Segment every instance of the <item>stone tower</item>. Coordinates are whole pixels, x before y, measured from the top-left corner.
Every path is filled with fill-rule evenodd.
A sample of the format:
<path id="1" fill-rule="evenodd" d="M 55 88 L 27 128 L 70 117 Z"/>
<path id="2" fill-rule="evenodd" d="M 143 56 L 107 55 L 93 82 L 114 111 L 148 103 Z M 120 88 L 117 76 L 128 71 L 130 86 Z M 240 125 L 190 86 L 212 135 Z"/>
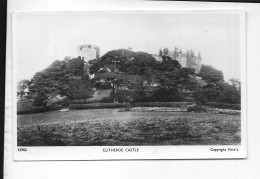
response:
<path id="1" fill-rule="evenodd" d="M 96 59 L 100 57 L 100 50 L 98 46 L 89 44 L 84 44 L 79 47 L 80 53 L 79 53 L 81 57 L 84 61 L 84 62 L 88 63 L 91 60 Z"/>
<path id="2" fill-rule="evenodd" d="M 85 64 L 84 69 L 85 73 L 90 74 L 89 68 L 90 66 L 89 61 L 91 60 L 98 59 L 100 56 L 100 50 L 98 46 L 89 44 L 84 44 L 80 46 L 79 47 L 79 56 L 84 60 Z"/>

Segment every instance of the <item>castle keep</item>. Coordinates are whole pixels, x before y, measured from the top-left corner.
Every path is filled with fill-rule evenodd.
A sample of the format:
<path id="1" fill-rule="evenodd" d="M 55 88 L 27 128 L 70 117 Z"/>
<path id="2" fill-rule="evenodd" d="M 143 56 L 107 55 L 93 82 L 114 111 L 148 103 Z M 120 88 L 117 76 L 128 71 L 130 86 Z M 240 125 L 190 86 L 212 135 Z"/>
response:
<path id="1" fill-rule="evenodd" d="M 79 47 L 79 56 L 84 60 L 85 64 L 84 69 L 87 74 L 89 74 L 90 73 L 89 68 L 89 61 L 94 59 L 98 59 L 100 56 L 100 50 L 98 46 L 89 44 L 84 44 L 80 46 Z"/>
<path id="2" fill-rule="evenodd" d="M 100 57 L 100 50 L 98 46 L 89 44 L 85 44 L 80 46 L 79 47 L 79 51 L 80 51 L 79 53 L 82 59 L 87 63 L 91 60 L 96 59 Z"/>

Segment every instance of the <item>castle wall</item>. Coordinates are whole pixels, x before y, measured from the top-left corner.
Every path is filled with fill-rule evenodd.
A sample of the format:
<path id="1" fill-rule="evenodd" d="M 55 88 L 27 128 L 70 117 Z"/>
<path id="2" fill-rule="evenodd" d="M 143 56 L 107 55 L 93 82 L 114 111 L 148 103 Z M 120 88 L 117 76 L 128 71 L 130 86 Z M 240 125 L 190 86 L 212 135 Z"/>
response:
<path id="1" fill-rule="evenodd" d="M 196 57 L 192 58 L 191 57 L 188 61 L 187 59 L 187 66 L 188 68 L 192 68 L 196 70 L 194 71 L 197 73 L 199 73 L 200 70 L 202 65 L 201 62 L 201 60 Z"/>
<path id="2" fill-rule="evenodd" d="M 180 62 L 178 63 L 180 63 L 182 67 L 187 67 L 187 59 L 184 55 L 183 57 L 180 57 Z"/>
<path id="3" fill-rule="evenodd" d="M 196 73 L 199 73 L 201 68 L 202 64 L 200 59 L 198 59 L 197 64 Z"/>
<path id="4" fill-rule="evenodd" d="M 164 54 L 167 55 L 172 59 L 176 58 L 173 56 L 175 56 L 174 51 L 169 51 L 168 54 Z"/>
<path id="5" fill-rule="evenodd" d="M 162 57 L 155 54 L 151 55 L 154 57 L 156 61 L 162 61 Z"/>
<path id="6" fill-rule="evenodd" d="M 174 58 L 179 62 L 182 67 L 186 67 L 187 65 L 187 60 L 184 54 L 179 53 L 175 58 L 173 55 L 172 59 L 174 59 Z"/>

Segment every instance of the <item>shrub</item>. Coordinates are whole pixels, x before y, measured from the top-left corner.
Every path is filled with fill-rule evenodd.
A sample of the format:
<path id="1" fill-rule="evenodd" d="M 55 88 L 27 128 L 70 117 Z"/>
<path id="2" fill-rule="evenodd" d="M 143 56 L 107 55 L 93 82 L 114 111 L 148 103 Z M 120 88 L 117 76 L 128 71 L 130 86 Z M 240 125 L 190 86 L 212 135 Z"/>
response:
<path id="1" fill-rule="evenodd" d="M 132 107 L 129 105 L 125 106 L 127 107 L 123 107 L 118 110 L 118 112 L 128 112 L 132 111 Z"/>
<path id="2" fill-rule="evenodd" d="M 207 112 L 207 109 L 203 106 L 200 105 L 200 106 L 196 104 L 192 104 L 194 105 L 189 105 L 187 109 L 188 112 Z"/>

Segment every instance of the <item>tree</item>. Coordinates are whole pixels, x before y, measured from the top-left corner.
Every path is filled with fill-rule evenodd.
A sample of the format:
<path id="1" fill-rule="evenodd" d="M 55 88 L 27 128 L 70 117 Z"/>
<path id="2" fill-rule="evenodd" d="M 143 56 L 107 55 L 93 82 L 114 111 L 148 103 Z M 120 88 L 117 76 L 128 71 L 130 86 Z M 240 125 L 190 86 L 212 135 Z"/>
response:
<path id="1" fill-rule="evenodd" d="M 65 61 L 66 68 L 66 70 L 65 68 L 67 74 L 72 74 L 70 75 L 81 77 L 84 73 L 84 60 L 80 58 L 74 58 L 70 60 L 66 62 Z"/>
<path id="2" fill-rule="evenodd" d="M 182 69 L 181 65 L 177 62 L 179 61 L 169 59 L 165 59 L 160 63 L 158 63 L 155 67 L 153 71 L 154 75 L 154 80 L 156 83 L 155 92 L 153 96 L 153 100 L 166 102 L 167 101 L 176 101 L 180 100 L 180 85 L 182 82 L 187 76 Z"/>
<path id="3" fill-rule="evenodd" d="M 219 70 L 216 69 L 211 66 L 207 65 L 202 65 L 199 75 L 203 78 L 202 79 L 208 84 L 204 86 L 204 92 L 207 97 L 208 101 L 216 101 L 224 103 L 229 103 L 231 104 L 240 103 L 241 87 L 240 81 L 233 79 L 230 80 L 230 84 L 224 82 L 224 80 L 223 73 Z"/>
<path id="4" fill-rule="evenodd" d="M 201 111 L 201 106 L 205 104 L 206 104 L 206 103 L 208 100 L 206 93 L 207 93 L 204 89 L 203 87 L 200 87 L 196 88 L 196 90 L 193 94 L 193 96 L 197 105 L 198 105 L 200 109 Z"/>
<path id="5" fill-rule="evenodd" d="M 230 80 L 234 82 L 232 83 L 231 81 L 231 84 L 225 83 L 222 84 L 222 91 L 217 100 L 219 102 L 233 104 L 240 104 L 241 102 L 241 93 L 239 84 L 240 82 L 236 80 Z"/>
<path id="6" fill-rule="evenodd" d="M 91 83 L 88 74 L 84 70 L 84 61 L 78 57 L 73 59 L 66 59 L 62 61 L 57 60 L 52 63 L 49 67 L 42 71 L 35 74 L 31 81 L 31 85 L 29 87 L 29 91 L 28 96 L 34 100 L 34 105 L 47 107 L 47 104 L 50 99 L 54 98 L 59 95 L 68 97 L 70 100 L 74 99 L 85 98 L 89 98 L 92 94 Z"/>
<path id="7" fill-rule="evenodd" d="M 136 52 L 132 58 L 131 60 L 130 60 L 126 63 L 122 64 L 121 68 L 120 66 L 119 69 L 120 71 L 125 72 L 128 74 L 139 75 L 144 76 L 148 78 L 152 75 L 153 75 L 153 71 L 155 70 L 155 67 L 160 63 L 156 61 L 153 56 L 147 53 L 143 52 Z"/>
<path id="8" fill-rule="evenodd" d="M 197 78 L 197 75 L 195 74 L 195 70 L 191 68 L 182 68 L 183 72 L 182 77 L 180 79 L 180 84 L 179 82 L 178 87 L 179 93 L 183 100 L 189 99 L 190 98 L 194 98 L 194 91 L 195 93 L 197 89 L 203 87 L 205 84 L 206 83 L 202 80 Z"/>
<path id="9" fill-rule="evenodd" d="M 241 82 L 238 80 L 233 78 L 229 80 L 232 86 L 235 87 L 241 94 Z"/>
<path id="10" fill-rule="evenodd" d="M 114 100 L 114 102 L 125 102 L 129 99 L 136 100 L 138 101 L 150 97 L 152 93 L 152 85 L 155 85 L 154 76 L 154 68 L 158 62 L 151 55 L 147 53 L 141 52 L 135 52 L 122 49 L 111 51 L 102 56 L 100 60 L 95 61 L 90 68 L 91 73 L 96 75 L 93 80 L 96 88 L 99 89 L 111 89 L 111 96 Z"/>
<path id="11" fill-rule="evenodd" d="M 42 106 L 47 107 L 48 100 L 55 97 L 60 94 L 61 91 L 59 89 L 59 84 L 58 82 L 54 80 L 54 71 L 50 69 L 49 73 L 43 72 L 39 72 L 35 74 L 31 81 L 31 85 L 29 87 L 29 92 L 28 94 L 30 98 L 34 100 L 33 104 L 37 106 Z"/>
<path id="12" fill-rule="evenodd" d="M 200 72 L 198 75 L 207 83 L 204 87 L 205 94 L 207 97 L 208 101 L 217 101 L 219 96 L 222 92 L 223 91 L 223 87 L 224 79 L 222 71 L 216 69 L 209 65 L 202 65 Z"/>
<path id="13" fill-rule="evenodd" d="M 19 81 L 17 85 L 17 95 L 21 101 L 22 100 L 23 100 L 25 96 L 26 96 L 28 92 L 28 88 L 30 84 L 30 81 L 25 79 L 20 81 Z"/>
<path id="14" fill-rule="evenodd" d="M 93 80 L 95 81 L 95 87 L 99 89 L 111 89 L 111 96 L 113 99 L 114 103 L 118 103 L 120 94 L 126 91 L 128 92 L 127 97 L 130 99 L 135 94 L 133 94 L 136 89 L 142 84 L 142 80 L 139 76 L 135 75 L 129 75 L 123 72 L 121 72 L 117 70 L 113 71 L 103 71 L 99 73 L 95 74 L 95 76 Z"/>
<path id="15" fill-rule="evenodd" d="M 181 95 L 180 88 L 189 88 L 181 86 L 182 83 L 189 78 L 189 74 L 184 71 L 178 61 L 170 59 L 166 56 L 163 56 L 163 61 L 161 62 L 156 61 L 150 54 L 142 52 L 130 52 L 126 50 L 119 49 L 119 50 L 110 51 L 99 59 L 91 66 L 90 71 L 95 74 L 94 82 L 96 88 L 101 89 L 111 89 L 111 96 L 113 96 L 115 102 L 119 101 L 120 95 L 125 92 L 135 101 L 176 101 L 180 100 Z M 193 70 L 189 69 L 191 75 L 192 71 Z"/>
<path id="16" fill-rule="evenodd" d="M 199 75 L 200 77 L 201 75 L 202 79 L 209 83 L 225 82 L 224 81 L 224 79 L 222 71 L 216 69 L 209 65 L 202 65 Z"/>
<path id="17" fill-rule="evenodd" d="M 75 78 L 73 77 L 69 79 L 69 94 L 67 95 L 71 100 L 76 99 L 86 99 L 92 97 L 93 94 L 92 85 L 88 75 L 87 76 L 79 78 Z"/>

